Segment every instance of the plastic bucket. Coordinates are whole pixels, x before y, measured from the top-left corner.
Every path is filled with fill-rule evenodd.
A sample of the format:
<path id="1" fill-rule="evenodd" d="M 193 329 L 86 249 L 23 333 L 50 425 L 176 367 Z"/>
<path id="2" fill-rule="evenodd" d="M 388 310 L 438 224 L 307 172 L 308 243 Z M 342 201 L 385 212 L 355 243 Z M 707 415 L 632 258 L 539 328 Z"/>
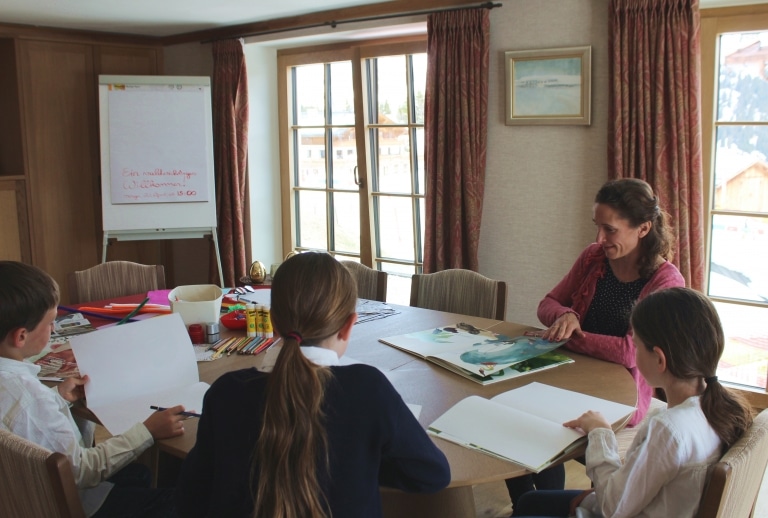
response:
<path id="1" fill-rule="evenodd" d="M 218 285 L 187 285 L 174 288 L 168 296 L 172 312 L 180 314 L 185 325 L 214 322 L 219 322 L 223 291 Z"/>

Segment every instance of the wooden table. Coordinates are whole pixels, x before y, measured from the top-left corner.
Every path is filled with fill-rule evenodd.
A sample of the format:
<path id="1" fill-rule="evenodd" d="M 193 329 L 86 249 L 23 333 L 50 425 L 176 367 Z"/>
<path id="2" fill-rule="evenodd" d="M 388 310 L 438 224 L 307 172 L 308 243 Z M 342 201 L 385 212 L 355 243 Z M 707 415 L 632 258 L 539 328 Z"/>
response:
<path id="1" fill-rule="evenodd" d="M 637 398 L 635 383 L 624 367 L 567 351 L 575 362 L 494 384 L 483 386 L 400 350 L 380 343 L 378 338 L 461 322 L 513 336 L 533 328 L 512 323 L 409 307 L 392 305 L 400 314 L 359 324 L 354 327 L 346 357 L 378 367 L 385 372 L 406 403 L 422 406 L 419 421 L 425 428 L 457 402 L 471 394 L 490 398 L 502 392 L 536 381 L 634 406 Z M 475 511 L 472 485 L 520 476 L 528 472 L 523 467 L 460 446 L 439 438 L 432 438 L 446 455 L 451 466 L 452 478 L 448 488 L 434 495 L 414 495 L 382 488 L 385 516 L 458 517 L 474 516 Z M 234 356 L 199 363 L 201 381 L 211 383 L 230 370 L 259 366 L 262 356 Z M 185 436 L 158 442 L 159 450 L 183 459 L 195 443 L 198 421 L 191 419 L 185 423 Z M 568 459 L 584 454 L 583 448 L 572 452 Z"/>

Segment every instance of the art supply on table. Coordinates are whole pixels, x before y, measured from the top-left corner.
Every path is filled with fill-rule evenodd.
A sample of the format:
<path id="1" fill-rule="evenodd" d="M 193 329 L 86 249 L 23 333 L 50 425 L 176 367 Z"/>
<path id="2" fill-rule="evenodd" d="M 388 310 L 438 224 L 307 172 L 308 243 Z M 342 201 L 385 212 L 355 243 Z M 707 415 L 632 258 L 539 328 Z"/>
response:
<path id="1" fill-rule="evenodd" d="M 210 322 L 205 324 L 206 339 L 206 343 L 211 344 L 216 343 L 220 339 L 219 326 L 218 322 Z"/>
<path id="2" fill-rule="evenodd" d="M 191 324 L 188 328 L 188 332 L 191 340 L 193 344 L 201 344 L 206 343 L 204 330 L 202 324 Z"/>
<path id="3" fill-rule="evenodd" d="M 263 336 L 267 338 L 273 338 L 273 330 L 271 321 L 270 310 L 270 306 L 266 305 L 261 305 L 261 314 L 263 330 Z"/>
<path id="4" fill-rule="evenodd" d="M 182 415 L 188 417 L 199 417 L 202 415 L 194 412 L 182 411 L 177 414 Z M 153 405 L 152 404 L 149 408 L 158 411 L 164 411 L 168 408 Z"/>
<path id="5" fill-rule="evenodd" d="M 246 304 L 246 329 L 248 337 L 257 337 L 257 324 L 258 316 L 257 307 L 254 303 Z"/>

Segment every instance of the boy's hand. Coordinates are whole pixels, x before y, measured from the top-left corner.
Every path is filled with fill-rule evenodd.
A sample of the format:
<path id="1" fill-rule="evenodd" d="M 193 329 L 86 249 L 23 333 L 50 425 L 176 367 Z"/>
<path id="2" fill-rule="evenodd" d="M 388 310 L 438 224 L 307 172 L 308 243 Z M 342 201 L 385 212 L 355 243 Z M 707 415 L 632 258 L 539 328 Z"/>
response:
<path id="1" fill-rule="evenodd" d="M 62 398 L 69 402 L 73 403 L 82 398 L 84 398 L 84 389 L 83 385 L 89 381 L 88 376 L 87 375 L 80 377 L 71 377 L 67 378 L 58 385 L 57 389 Z"/>
<path id="2" fill-rule="evenodd" d="M 610 424 L 605 419 L 601 413 L 594 411 L 588 411 L 578 418 L 574 420 L 566 422 L 563 425 L 570 428 L 580 428 L 587 434 L 592 430 L 596 428 L 606 428 L 611 429 Z"/>
<path id="3" fill-rule="evenodd" d="M 154 439 L 156 440 L 174 437 L 184 434 L 183 420 L 187 418 L 179 413 L 185 410 L 183 405 L 178 405 L 164 410 L 155 412 L 143 422 Z"/>

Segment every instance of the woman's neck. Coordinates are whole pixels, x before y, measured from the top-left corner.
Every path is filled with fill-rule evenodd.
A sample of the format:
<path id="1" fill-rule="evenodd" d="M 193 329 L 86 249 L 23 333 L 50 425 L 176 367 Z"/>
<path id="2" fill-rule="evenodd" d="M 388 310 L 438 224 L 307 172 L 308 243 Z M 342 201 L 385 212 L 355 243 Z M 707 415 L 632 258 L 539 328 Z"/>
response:
<path id="1" fill-rule="evenodd" d="M 632 256 L 627 256 L 617 259 L 609 259 L 609 264 L 613 273 L 618 280 L 622 282 L 630 282 L 636 280 L 640 277 L 639 270 L 636 257 Z"/>

